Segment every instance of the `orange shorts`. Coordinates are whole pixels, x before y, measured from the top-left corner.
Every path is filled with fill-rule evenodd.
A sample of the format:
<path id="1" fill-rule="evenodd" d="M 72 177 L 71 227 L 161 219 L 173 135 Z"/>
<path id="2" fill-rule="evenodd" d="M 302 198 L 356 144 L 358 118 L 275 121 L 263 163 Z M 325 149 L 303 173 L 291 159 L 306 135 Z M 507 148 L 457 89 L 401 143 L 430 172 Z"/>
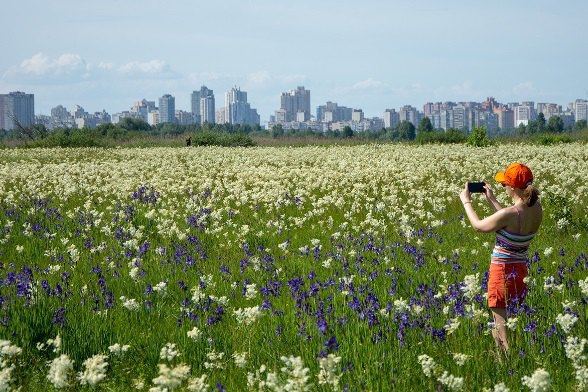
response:
<path id="1" fill-rule="evenodd" d="M 490 263 L 488 287 L 488 306 L 492 308 L 505 308 L 510 301 L 522 302 L 527 293 L 527 287 L 523 280 L 528 274 L 528 270 L 525 263 L 502 264 L 496 264 Z"/>

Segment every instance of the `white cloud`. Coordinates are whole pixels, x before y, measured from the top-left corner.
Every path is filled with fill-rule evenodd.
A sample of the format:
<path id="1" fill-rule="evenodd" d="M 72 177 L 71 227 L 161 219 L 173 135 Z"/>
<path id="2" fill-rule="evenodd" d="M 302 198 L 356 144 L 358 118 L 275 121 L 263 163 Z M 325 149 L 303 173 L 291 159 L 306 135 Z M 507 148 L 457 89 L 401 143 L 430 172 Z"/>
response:
<path id="1" fill-rule="evenodd" d="M 100 69 L 107 70 L 109 71 L 114 69 L 115 67 L 114 63 L 101 61 L 98 65 L 97 67 Z"/>
<path id="2" fill-rule="evenodd" d="M 367 79 L 356 83 L 350 88 L 353 90 L 360 90 L 373 89 L 383 87 L 386 85 L 385 83 L 374 79 L 370 77 L 370 78 Z"/>
<path id="3" fill-rule="evenodd" d="M 8 73 L 34 76 L 70 74 L 79 73 L 84 73 L 89 69 L 85 61 L 80 55 L 67 53 L 63 54 L 56 58 L 52 59 L 40 52 L 34 55 L 30 58 L 22 61 L 20 66 L 11 68 Z"/>
<path id="4" fill-rule="evenodd" d="M 270 85 L 283 85 L 288 84 L 303 83 L 307 81 L 308 79 L 306 75 L 296 74 L 283 75 L 279 75 L 273 74 L 267 71 L 257 71 L 246 75 L 246 81 L 248 86 L 256 87 L 260 87 Z"/>
<path id="5" fill-rule="evenodd" d="M 513 87 L 512 91 L 515 95 L 522 96 L 530 96 L 534 91 L 535 93 L 535 88 L 533 83 L 529 81 L 525 81 L 527 82 L 523 82 L 519 83 Z"/>
<path id="6" fill-rule="evenodd" d="M 157 60 L 152 60 L 145 62 L 130 62 L 118 68 L 119 71 L 128 74 L 148 74 L 152 75 L 157 74 L 166 73 L 170 71 L 170 67 L 165 61 Z"/>

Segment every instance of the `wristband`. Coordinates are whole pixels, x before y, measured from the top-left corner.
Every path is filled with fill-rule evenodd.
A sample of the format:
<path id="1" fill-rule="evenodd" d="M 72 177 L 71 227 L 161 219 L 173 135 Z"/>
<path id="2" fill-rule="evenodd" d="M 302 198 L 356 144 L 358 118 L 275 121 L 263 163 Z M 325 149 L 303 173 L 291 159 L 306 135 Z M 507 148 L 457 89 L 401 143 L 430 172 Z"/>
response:
<path id="1" fill-rule="evenodd" d="M 463 203 L 464 206 L 469 203 L 470 203 L 471 205 L 472 201 L 467 201 Z"/>

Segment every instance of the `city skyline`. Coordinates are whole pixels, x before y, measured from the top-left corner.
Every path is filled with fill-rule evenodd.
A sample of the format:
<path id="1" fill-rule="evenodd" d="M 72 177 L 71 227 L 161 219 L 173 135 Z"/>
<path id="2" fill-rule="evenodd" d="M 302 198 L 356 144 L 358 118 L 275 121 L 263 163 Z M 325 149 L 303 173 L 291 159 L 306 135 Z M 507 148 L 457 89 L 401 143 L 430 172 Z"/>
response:
<path id="1" fill-rule="evenodd" d="M 280 94 L 302 85 L 313 91 L 312 108 L 333 100 L 346 107 L 362 108 L 366 117 L 381 116 L 385 109 L 412 105 L 418 107 L 428 101 L 480 101 L 492 95 L 504 102 L 554 102 L 564 106 L 578 98 L 586 98 L 588 55 L 584 49 L 588 35 L 582 27 L 588 11 L 588 3 L 580 1 L 557 3 L 547 1 L 495 2 L 490 6 L 463 1 L 441 4 L 432 0 L 387 2 L 369 0 L 359 5 L 327 0 L 319 3 L 302 0 L 294 4 L 278 3 L 267 0 L 245 3 L 230 0 L 220 3 L 193 4 L 185 1 L 160 2 L 155 0 L 139 3 L 106 1 L 81 5 L 70 0 L 52 4 L 38 0 L 25 3 L 11 2 L 1 6 L 6 15 L 10 15 L 3 24 L 11 39 L 5 34 L 2 39 L 3 54 L 0 58 L 0 92 L 23 91 L 35 93 L 36 113 L 47 114 L 59 103 L 69 108 L 79 103 L 90 111 L 106 110 L 111 113 L 128 108 L 131 103 L 142 98 L 154 100 L 167 93 L 176 97 L 175 108 L 191 110 L 190 93 L 205 84 L 215 91 L 229 91 L 232 86 L 243 87 L 264 123 L 280 106 Z M 24 20 L 33 29 L 21 29 Z"/>

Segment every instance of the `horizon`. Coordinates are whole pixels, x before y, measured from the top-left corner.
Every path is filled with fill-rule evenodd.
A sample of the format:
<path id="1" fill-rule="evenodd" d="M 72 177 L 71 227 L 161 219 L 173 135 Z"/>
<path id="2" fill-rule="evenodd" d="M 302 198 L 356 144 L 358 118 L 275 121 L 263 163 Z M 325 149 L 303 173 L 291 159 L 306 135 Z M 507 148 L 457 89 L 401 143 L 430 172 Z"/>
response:
<path id="1" fill-rule="evenodd" d="M 266 0 L 245 4 L 232 0 L 217 4 L 194 4 L 180 0 L 164 3 L 155 0 L 119 4 L 111 0 L 84 5 L 68 0 L 53 4 L 38 0 L 23 4 L 15 2 L 2 6 L 6 13 L 5 31 L 19 32 L 14 39 L 3 42 L 5 56 L 0 59 L 0 93 L 22 91 L 35 95 L 35 114 L 49 114 L 51 108 L 61 105 L 69 109 L 77 104 L 89 112 L 106 111 L 112 114 L 129 109 L 134 102 L 144 99 L 157 102 L 159 97 L 169 93 L 176 98 L 176 109 L 190 111 L 190 93 L 205 85 L 214 91 L 218 109 L 224 106 L 224 93 L 235 85 L 248 93 L 248 101 L 259 113 L 263 125 L 280 105 L 280 94 L 302 85 L 311 92 L 311 106 L 314 116 L 316 107 L 330 101 L 365 112 L 366 117 L 380 117 L 385 110 L 410 105 L 420 110 L 426 102 L 481 102 L 490 96 L 503 103 L 528 101 L 555 103 L 565 107 L 574 100 L 588 98 L 587 53 L 583 50 L 588 34 L 581 27 L 588 12 L 588 3 L 576 0 L 566 2 L 566 8 L 545 0 L 512 4 L 502 0 L 491 7 L 473 4 L 460 0 L 448 5 L 426 0 L 414 4 L 407 1 L 391 3 L 369 0 L 360 6 L 327 0 L 319 3 L 303 0 L 294 4 L 279 4 Z M 21 29 L 23 19 L 35 29 Z"/>

